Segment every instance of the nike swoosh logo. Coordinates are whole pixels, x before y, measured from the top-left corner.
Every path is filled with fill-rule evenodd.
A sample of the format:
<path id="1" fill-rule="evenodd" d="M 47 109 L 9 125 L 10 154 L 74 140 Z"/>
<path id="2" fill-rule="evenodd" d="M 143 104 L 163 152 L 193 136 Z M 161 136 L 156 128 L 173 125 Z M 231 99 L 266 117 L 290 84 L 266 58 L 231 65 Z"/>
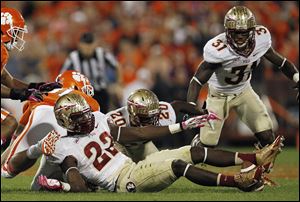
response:
<path id="1" fill-rule="evenodd" d="M 254 58 L 258 53 L 254 54 L 253 55 Z"/>

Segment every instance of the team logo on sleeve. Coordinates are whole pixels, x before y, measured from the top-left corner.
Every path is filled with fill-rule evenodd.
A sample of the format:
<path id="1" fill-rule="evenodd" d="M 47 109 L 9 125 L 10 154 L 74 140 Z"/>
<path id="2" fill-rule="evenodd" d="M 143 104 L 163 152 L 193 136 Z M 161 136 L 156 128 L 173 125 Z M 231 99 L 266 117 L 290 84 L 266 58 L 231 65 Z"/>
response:
<path id="1" fill-rule="evenodd" d="M 136 192 L 136 185 L 132 182 L 128 182 L 126 185 L 126 190 L 129 192 Z"/>

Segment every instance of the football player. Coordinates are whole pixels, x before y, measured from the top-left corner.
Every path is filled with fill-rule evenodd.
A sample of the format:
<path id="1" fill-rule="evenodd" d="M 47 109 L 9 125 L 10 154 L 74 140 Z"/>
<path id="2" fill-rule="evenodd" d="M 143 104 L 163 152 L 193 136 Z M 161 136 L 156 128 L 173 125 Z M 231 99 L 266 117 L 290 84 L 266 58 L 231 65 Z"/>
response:
<path id="1" fill-rule="evenodd" d="M 204 60 L 200 64 L 190 83 L 187 95 L 187 101 L 196 105 L 197 98 L 202 86 L 207 82 L 209 89 L 208 97 L 206 101 L 208 110 L 212 110 L 220 117 L 222 121 L 216 122 L 214 130 L 206 124 L 201 130 L 199 144 L 211 147 L 217 146 L 224 122 L 228 116 L 230 109 L 234 109 L 241 120 L 251 129 L 258 141 L 259 148 L 271 143 L 275 140 L 272 128 L 272 122 L 265 106 L 259 97 L 252 89 L 250 82 L 253 69 L 257 67 L 263 57 L 279 68 L 287 77 L 295 82 L 299 87 L 299 73 L 295 66 L 286 58 L 282 56 L 273 49 L 270 32 L 267 28 L 261 25 L 257 25 L 253 13 L 247 8 L 243 6 L 235 6 L 229 10 L 225 16 L 224 21 L 225 32 L 220 34 L 208 41 L 204 47 Z"/>
<path id="2" fill-rule="evenodd" d="M 1 98 L 10 98 L 10 99 L 23 101 L 25 100 L 42 101 L 42 95 L 40 91 L 48 91 L 60 86 L 56 83 L 47 83 L 43 82 L 37 83 L 32 83 L 28 84 L 15 78 L 7 71 L 6 67 L 9 57 L 8 51 L 9 51 L 15 48 L 21 52 L 24 48 L 25 41 L 23 36 L 28 32 L 25 23 L 24 19 L 20 13 L 20 12 L 15 9 L 11 8 L 1 8 Z M 11 136 L 17 128 L 18 124 L 15 118 L 5 109 L 1 108 L 1 145 L 5 142 L 7 138 Z"/>
<path id="3" fill-rule="evenodd" d="M 163 190 L 182 176 L 197 184 L 208 186 L 219 186 L 236 187 L 244 191 L 255 191 L 262 190 L 264 186 L 263 178 L 264 166 L 274 161 L 281 149 L 283 138 L 279 135 L 274 142 L 260 151 L 255 153 L 247 153 L 231 152 L 195 146 L 196 147 L 186 146 L 173 150 L 164 150 L 148 155 L 145 160 L 135 163 L 128 157 L 114 147 L 114 139 L 123 144 L 144 140 L 149 140 L 163 136 L 174 134 L 187 129 L 202 127 L 203 123 L 211 119 L 215 120 L 216 117 L 205 115 L 196 116 L 183 122 L 167 126 L 121 127 L 108 123 L 105 115 L 98 111 L 92 112 L 87 102 L 78 94 L 69 93 L 59 98 L 55 105 L 54 110 L 55 116 L 59 125 L 66 129 L 67 135 L 61 138 L 57 131 L 51 131 L 53 148 L 47 153 L 47 161 L 59 165 L 66 176 L 68 182 L 64 182 L 53 179 L 49 179 L 45 176 L 41 175 L 38 180 L 39 184 L 44 188 L 50 190 L 60 190 L 76 192 L 88 192 L 90 185 L 97 186 L 115 192 L 155 192 Z M 232 176 L 219 173 L 214 173 L 194 166 L 194 164 L 205 163 L 220 167 L 239 165 L 247 161 L 251 163 L 240 171 L 242 172 Z"/>
<path id="4" fill-rule="evenodd" d="M 48 132 L 54 129 L 60 131 L 63 129 L 57 124 L 53 111 L 53 107 L 57 99 L 63 95 L 72 92 L 76 92 L 85 98 L 93 111 L 99 111 L 100 107 L 97 101 L 92 98 L 93 94 L 93 88 L 87 78 L 82 74 L 76 71 L 68 70 L 58 76 L 56 81 L 62 84 L 63 88 L 55 89 L 43 95 L 43 101 L 41 102 L 29 101 L 24 105 L 23 114 L 20 120 L 20 125 L 23 126 L 23 130 L 15 140 L 11 146 L 10 152 L 7 158 L 2 153 L 1 160 L 6 160 L 6 163 L 2 167 L 1 175 L 4 177 L 11 178 L 31 167 L 40 155 L 34 152 L 35 147 L 31 147 L 46 136 Z M 9 152 L 5 152 L 6 155 Z"/>
<path id="5" fill-rule="evenodd" d="M 157 97 L 151 90 L 145 89 L 138 89 L 130 94 L 127 100 L 127 106 L 122 107 L 118 109 L 112 111 L 106 114 L 107 118 L 112 120 L 116 125 L 122 127 L 126 126 L 137 127 L 142 127 L 150 125 L 156 125 L 165 126 L 176 123 L 176 119 L 180 113 L 191 115 L 191 116 L 208 114 L 208 111 L 205 109 L 198 109 L 195 105 L 182 101 L 176 101 L 169 103 L 163 101 L 159 101 Z M 148 155 L 158 151 L 157 148 L 151 140 L 146 142 L 138 142 L 127 145 L 121 145 L 116 142 L 116 147 L 125 154 L 131 158 L 135 162 L 142 160 Z"/>

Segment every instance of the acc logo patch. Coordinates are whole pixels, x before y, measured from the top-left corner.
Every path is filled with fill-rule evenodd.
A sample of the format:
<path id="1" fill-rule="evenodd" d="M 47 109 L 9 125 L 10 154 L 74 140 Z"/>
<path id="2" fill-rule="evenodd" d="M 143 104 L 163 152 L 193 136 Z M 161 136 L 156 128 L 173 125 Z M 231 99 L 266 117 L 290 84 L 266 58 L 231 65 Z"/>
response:
<path id="1" fill-rule="evenodd" d="M 136 185 L 132 182 L 128 182 L 126 185 L 126 190 L 129 192 L 136 192 Z"/>

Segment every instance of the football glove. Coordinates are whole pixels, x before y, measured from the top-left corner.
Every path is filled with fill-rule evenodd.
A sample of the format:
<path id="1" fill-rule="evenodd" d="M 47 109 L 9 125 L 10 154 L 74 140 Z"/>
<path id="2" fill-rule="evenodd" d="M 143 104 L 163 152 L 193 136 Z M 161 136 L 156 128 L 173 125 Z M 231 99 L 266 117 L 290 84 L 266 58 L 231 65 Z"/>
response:
<path id="1" fill-rule="evenodd" d="M 68 183 L 64 183 L 56 179 L 49 179 L 45 176 L 44 175 L 40 175 L 38 178 L 38 184 L 43 188 L 50 191 L 69 191 L 71 187 L 70 186 Z"/>
<path id="2" fill-rule="evenodd" d="M 181 122 L 181 126 L 182 130 L 184 130 L 196 128 L 203 127 L 205 122 L 213 120 L 220 120 L 217 116 L 216 114 L 211 112 L 211 113 L 203 115 L 201 115 L 193 117 L 190 118 L 185 121 Z"/>
<path id="3" fill-rule="evenodd" d="M 28 87 L 28 89 L 32 89 L 31 88 L 39 90 L 44 92 L 48 92 L 54 90 L 52 89 L 61 88 L 62 86 L 62 84 L 58 82 L 40 82 L 38 83 L 30 83 Z"/>
<path id="4" fill-rule="evenodd" d="M 11 89 L 9 97 L 14 100 L 21 100 L 21 102 L 25 101 L 26 100 L 34 101 L 38 101 L 38 102 L 43 100 L 43 96 L 41 92 L 35 89 Z"/>

